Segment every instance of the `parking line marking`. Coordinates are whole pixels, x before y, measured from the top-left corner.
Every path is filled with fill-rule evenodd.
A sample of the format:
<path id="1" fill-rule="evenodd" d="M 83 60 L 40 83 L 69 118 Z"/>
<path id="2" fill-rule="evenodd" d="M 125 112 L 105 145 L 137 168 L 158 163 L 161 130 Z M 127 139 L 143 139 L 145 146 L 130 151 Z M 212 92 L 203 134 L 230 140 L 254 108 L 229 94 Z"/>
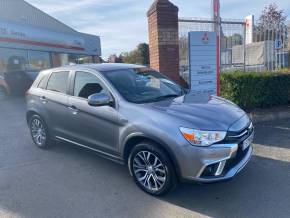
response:
<path id="1" fill-rule="evenodd" d="M 285 130 L 290 131 L 290 128 L 288 127 L 274 126 L 265 125 L 261 125 L 261 127 L 272 128 L 281 130 Z"/>
<path id="2" fill-rule="evenodd" d="M 276 160 L 280 161 L 289 162 L 290 164 L 290 148 L 282 148 L 271 146 L 267 146 L 258 144 L 254 144 L 254 155 L 262 157 Z"/>

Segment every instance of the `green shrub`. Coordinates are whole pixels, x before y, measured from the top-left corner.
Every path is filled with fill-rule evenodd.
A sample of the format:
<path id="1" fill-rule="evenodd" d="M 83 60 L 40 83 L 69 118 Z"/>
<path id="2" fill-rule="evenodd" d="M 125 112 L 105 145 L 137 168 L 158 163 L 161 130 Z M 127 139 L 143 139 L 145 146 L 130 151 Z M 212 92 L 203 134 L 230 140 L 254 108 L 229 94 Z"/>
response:
<path id="1" fill-rule="evenodd" d="M 267 108 L 269 107 L 288 104 L 290 101 L 290 73 L 284 72 L 268 72 L 264 73 L 248 72 L 247 73 L 241 72 L 232 72 L 228 73 L 221 73 L 221 96 L 234 102 L 244 109 L 263 108 Z"/>

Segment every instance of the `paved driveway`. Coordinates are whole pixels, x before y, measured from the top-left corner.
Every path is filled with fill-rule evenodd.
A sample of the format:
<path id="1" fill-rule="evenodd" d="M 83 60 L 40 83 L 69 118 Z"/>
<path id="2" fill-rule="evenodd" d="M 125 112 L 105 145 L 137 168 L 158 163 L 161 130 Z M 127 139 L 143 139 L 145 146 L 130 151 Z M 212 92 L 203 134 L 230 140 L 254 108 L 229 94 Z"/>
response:
<path id="1" fill-rule="evenodd" d="M 135 186 L 125 167 L 104 159 L 81 149 L 65 144 L 57 144 L 47 151 L 43 151 L 33 146 L 25 121 L 25 105 L 23 99 L 11 99 L 0 103 L 0 217 L 29 217 L 36 218 L 49 217 L 54 218 L 67 217 L 71 218 L 102 217 L 149 217 L 238 217 L 289 217 L 290 211 L 290 119 L 281 121 L 265 123 L 256 126 L 255 154 L 246 169 L 233 180 L 225 183 L 207 185 L 183 184 L 173 192 L 161 198 L 155 198 L 144 193 Z"/>

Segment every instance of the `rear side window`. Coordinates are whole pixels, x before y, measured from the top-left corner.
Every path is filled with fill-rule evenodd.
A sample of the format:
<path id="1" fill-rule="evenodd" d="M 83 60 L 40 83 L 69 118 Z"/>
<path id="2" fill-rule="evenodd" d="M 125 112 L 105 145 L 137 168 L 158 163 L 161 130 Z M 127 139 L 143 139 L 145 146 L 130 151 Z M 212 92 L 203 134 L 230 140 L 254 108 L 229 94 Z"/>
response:
<path id="1" fill-rule="evenodd" d="M 67 87 L 69 75 L 69 72 L 53 72 L 50 77 L 48 81 L 47 88 L 47 90 L 53 91 L 66 94 Z"/>
<path id="2" fill-rule="evenodd" d="M 47 79 L 48 75 L 44 75 L 46 76 L 43 76 L 38 84 L 38 86 L 37 87 L 41 89 L 46 89 L 47 83 Z"/>

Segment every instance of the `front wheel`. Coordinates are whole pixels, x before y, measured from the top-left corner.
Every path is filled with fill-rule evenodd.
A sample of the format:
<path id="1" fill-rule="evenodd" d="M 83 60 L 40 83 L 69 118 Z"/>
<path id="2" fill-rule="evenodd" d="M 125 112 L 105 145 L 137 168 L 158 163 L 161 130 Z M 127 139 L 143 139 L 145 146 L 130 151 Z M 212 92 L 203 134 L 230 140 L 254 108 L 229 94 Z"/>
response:
<path id="1" fill-rule="evenodd" d="M 129 168 L 132 175 L 136 184 L 144 191 L 152 195 L 156 196 L 165 194 L 176 186 L 176 178 L 175 171 L 171 162 L 167 154 L 157 146 L 150 143 L 144 142 L 134 147 L 130 155 L 128 165 L 129 163 Z"/>

